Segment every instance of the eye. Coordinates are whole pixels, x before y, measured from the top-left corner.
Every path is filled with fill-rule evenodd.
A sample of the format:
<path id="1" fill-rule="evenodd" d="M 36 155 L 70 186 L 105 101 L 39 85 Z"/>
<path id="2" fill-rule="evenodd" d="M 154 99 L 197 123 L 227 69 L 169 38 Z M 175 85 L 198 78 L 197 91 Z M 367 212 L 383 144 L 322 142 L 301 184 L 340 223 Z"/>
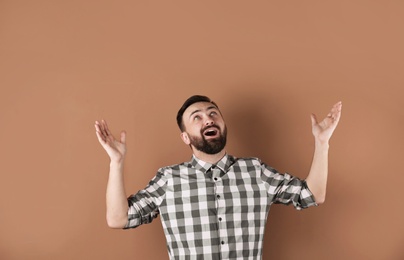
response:
<path id="1" fill-rule="evenodd" d="M 217 113 L 216 111 L 212 111 L 210 114 L 210 116 L 214 116 L 218 114 Z"/>
<path id="2" fill-rule="evenodd" d="M 196 121 L 201 119 L 199 115 L 195 115 L 197 116 L 194 116 L 193 120 Z"/>

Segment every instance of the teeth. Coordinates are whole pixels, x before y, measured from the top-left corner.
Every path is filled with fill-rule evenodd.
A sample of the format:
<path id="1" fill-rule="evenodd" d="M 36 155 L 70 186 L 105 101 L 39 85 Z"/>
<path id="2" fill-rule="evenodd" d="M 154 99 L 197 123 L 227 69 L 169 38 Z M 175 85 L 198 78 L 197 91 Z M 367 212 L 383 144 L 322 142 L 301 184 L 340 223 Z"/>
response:
<path id="1" fill-rule="evenodd" d="M 205 135 L 210 135 L 208 136 L 215 135 L 216 134 L 216 130 L 207 130 L 205 133 Z"/>

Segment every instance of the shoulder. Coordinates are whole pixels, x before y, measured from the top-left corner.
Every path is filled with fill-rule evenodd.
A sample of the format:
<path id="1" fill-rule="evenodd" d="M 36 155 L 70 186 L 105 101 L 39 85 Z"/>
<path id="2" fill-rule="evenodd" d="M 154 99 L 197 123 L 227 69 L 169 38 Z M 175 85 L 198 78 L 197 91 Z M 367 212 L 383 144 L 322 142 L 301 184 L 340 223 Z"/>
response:
<path id="1" fill-rule="evenodd" d="M 234 171 L 242 171 L 242 172 L 246 171 L 250 172 L 251 171 L 255 171 L 259 170 L 260 171 L 262 167 L 262 163 L 260 159 L 255 157 L 239 157 L 229 156 L 228 164 L 228 167 L 234 169 Z"/>
<path id="2" fill-rule="evenodd" d="M 262 163 L 261 159 L 260 159 L 256 157 L 239 157 L 229 156 L 230 160 L 232 160 L 234 164 L 246 164 L 261 165 Z"/>
<path id="3" fill-rule="evenodd" d="M 254 167 L 257 169 L 259 169 L 262 171 L 269 171 L 274 173 L 278 173 L 278 171 L 274 168 L 263 162 L 260 158 L 254 157 L 247 157 L 241 158 L 233 157 L 232 155 L 233 165 L 233 166 L 237 166 Z"/>
<path id="4" fill-rule="evenodd" d="M 174 173 L 179 172 L 184 171 L 184 170 L 193 168 L 193 165 L 189 162 L 182 162 L 184 163 L 175 164 L 167 166 L 162 167 L 158 169 L 158 173 L 159 173 L 166 176 L 169 175 L 176 174 Z"/>

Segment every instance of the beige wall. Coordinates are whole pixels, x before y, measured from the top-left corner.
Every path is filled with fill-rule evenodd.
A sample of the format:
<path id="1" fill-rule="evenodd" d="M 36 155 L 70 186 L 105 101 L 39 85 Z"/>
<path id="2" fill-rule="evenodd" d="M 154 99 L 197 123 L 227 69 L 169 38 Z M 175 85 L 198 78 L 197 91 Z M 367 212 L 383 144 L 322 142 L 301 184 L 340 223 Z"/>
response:
<path id="1" fill-rule="evenodd" d="M 279 170 L 305 177 L 309 167 L 313 149 L 309 114 L 315 112 L 322 118 L 336 101 L 343 100 L 343 117 L 331 141 L 329 190 L 326 204 L 300 213 L 289 207 L 275 206 L 271 209 L 265 241 L 264 259 L 404 259 L 403 167 L 404 129 L 403 99 L 404 95 L 404 5 L 402 1 L 170 1 L 4 1 L 0 2 L 0 145 L 1 174 L 0 189 L 0 259 L 167 259 L 164 235 L 159 219 L 152 224 L 129 231 L 107 229 L 105 218 L 105 190 L 109 160 L 96 139 L 93 122 L 105 117 L 116 135 L 123 128 L 128 132 L 128 158 L 126 168 L 126 190 L 133 193 L 144 187 L 159 167 L 189 160 L 191 151 L 181 142 L 174 115 L 184 100 L 193 93 L 209 95 L 219 103 L 229 128 L 229 153 L 238 156 L 257 156 Z"/>

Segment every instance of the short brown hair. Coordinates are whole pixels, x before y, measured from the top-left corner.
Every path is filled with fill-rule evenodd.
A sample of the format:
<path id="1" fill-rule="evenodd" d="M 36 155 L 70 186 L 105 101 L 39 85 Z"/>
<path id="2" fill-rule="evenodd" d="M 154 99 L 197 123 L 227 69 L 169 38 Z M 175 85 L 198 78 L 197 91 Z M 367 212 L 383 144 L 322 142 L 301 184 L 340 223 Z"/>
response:
<path id="1" fill-rule="evenodd" d="M 199 102 L 207 102 L 211 103 L 217 107 L 218 108 L 217 104 L 208 97 L 207 96 L 197 95 L 193 95 L 187 99 L 179 110 L 176 117 L 178 126 L 182 132 L 186 129 L 185 128 L 183 124 L 183 115 L 186 109 L 193 104 Z"/>

